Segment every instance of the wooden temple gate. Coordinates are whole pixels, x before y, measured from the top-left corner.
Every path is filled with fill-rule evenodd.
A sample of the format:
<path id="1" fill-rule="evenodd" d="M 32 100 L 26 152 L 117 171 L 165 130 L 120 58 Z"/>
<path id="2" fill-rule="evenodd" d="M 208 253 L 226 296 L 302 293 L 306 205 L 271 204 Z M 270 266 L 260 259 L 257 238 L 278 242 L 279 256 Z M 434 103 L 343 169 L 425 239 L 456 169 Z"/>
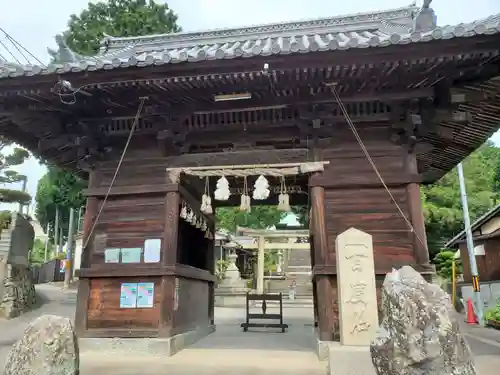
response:
<path id="1" fill-rule="evenodd" d="M 0 61 L 0 134 L 88 180 L 83 249 L 75 326 L 80 337 L 170 338 L 196 330 L 211 331 L 213 323 L 213 215 L 202 212 L 203 181 L 186 173 L 166 173 L 201 167 L 325 162 L 324 171 L 314 171 L 287 179 L 286 184 L 308 193 L 290 196 L 290 204 L 311 206 L 311 241 L 316 315 L 320 340 L 333 340 L 338 318 L 335 254 L 335 237 L 352 226 L 372 234 L 377 282 L 393 267 L 411 265 L 427 276 L 432 272 L 427 249 L 419 186 L 436 181 L 497 131 L 500 114 L 500 16 L 440 29 L 428 1 L 421 9 L 413 6 L 373 13 L 239 29 L 130 38 L 107 37 L 97 56 L 80 56 L 61 45 L 61 65 L 27 66 Z M 179 218 L 187 204 L 201 222 L 189 223 Z M 239 192 L 231 197 L 224 205 L 239 205 Z"/>

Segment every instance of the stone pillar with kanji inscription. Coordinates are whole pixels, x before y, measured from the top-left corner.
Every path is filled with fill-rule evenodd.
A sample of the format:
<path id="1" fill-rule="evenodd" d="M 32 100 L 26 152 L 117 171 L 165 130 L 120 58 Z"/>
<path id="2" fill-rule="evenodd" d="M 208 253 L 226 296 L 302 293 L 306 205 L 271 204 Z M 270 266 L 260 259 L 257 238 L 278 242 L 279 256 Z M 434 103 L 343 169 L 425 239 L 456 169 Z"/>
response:
<path id="1" fill-rule="evenodd" d="M 368 346 L 375 335 L 378 325 L 378 314 L 373 247 L 372 236 L 355 228 L 351 228 L 339 235 L 336 240 L 336 258 L 337 270 L 340 339 L 342 345 L 355 346 Z"/>

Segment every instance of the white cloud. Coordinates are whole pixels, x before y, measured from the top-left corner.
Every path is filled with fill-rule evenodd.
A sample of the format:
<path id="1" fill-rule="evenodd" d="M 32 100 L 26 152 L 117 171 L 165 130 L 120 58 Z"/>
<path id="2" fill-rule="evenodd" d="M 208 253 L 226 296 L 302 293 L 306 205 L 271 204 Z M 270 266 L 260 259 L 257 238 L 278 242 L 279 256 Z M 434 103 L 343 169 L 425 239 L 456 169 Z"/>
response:
<path id="1" fill-rule="evenodd" d="M 286 0 L 171 0 L 167 3 L 179 16 L 179 22 L 185 31 L 243 26 L 266 23 L 291 21 L 300 19 L 326 17 L 336 15 L 347 14 L 406 6 L 412 0 L 387 0 L 376 2 L 366 1 Z M 64 30 L 70 14 L 78 13 L 86 7 L 88 0 L 47 0 L 43 1 L 23 0 L 15 2 L 11 0 L 0 0 L 0 26 L 10 34 L 31 52 L 43 61 L 48 61 L 47 46 L 54 46 L 54 36 Z M 431 3 L 441 25 L 472 21 L 500 12 L 500 1 L 496 0 L 442 0 Z M 29 176 L 28 190 L 34 197 L 37 181 L 45 171 L 35 160 L 31 160 L 19 169 Z M 494 140 L 500 144 L 500 135 L 495 135 Z"/>

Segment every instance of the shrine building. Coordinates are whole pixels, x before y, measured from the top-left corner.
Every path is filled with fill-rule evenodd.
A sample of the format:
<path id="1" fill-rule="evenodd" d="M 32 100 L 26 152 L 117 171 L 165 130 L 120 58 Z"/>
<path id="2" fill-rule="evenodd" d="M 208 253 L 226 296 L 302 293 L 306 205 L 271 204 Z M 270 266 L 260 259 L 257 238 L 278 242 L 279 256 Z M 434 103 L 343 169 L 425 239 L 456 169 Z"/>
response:
<path id="1" fill-rule="evenodd" d="M 335 240 L 337 235 L 353 227 L 372 235 L 377 286 L 394 266 L 410 265 L 427 277 L 434 271 L 429 261 L 419 185 L 436 182 L 500 128 L 500 15 L 460 25 L 437 26 L 435 13 L 427 3 L 422 7 L 411 6 L 377 12 L 230 29 L 132 37 L 106 37 L 97 56 L 82 56 L 73 52 L 59 38 L 58 64 L 39 66 L 0 62 L 0 133 L 45 159 L 88 179 L 82 259 L 80 264 L 76 327 L 79 337 L 174 338 L 189 334 L 207 334 L 214 329 L 214 214 L 217 207 L 238 206 L 245 195 L 245 205 L 276 204 L 286 194 L 284 205 L 308 205 L 311 213 L 310 237 L 318 338 L 332 341 L 338 334 L 338 315 Z M 265 179 L 263 190 L 257 194 L 255 184 L 260 175 Z M 216 188 L 223 176 L 227 183 L 223 189 Z"/>

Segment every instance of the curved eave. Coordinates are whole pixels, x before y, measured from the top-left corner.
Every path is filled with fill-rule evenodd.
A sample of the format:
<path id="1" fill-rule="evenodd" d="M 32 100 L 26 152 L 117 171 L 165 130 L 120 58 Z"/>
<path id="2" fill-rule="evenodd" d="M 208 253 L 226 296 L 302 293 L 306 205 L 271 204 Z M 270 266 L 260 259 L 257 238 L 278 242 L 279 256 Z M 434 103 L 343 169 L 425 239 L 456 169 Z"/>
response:
<path id="1" fill-rule="evenodd" d="M 220 60 L 240 58 L 250 58 L 260 56 L 271 56 L 324 51 L 376 48 L 458 38 L 467 38 L 479 35 L 491 35 L 500 33 L 500 15 L 495 15 L 483 21 L 451 26 L 439 27 L 429 32 L 415 32 L 403 34 L 397 32 L 391 33 L 387 30 L 319 34 L 281 37 L 275 39 L 270 37 L 220 44 L 198 45 L 191 47 L 138 52 L 130 46 L 126 46 L 123 50 L 117 50 L 109 54 L 74 62 L 50 65 L 46 67 L 35 65 L 28 65 L 0 64 L 0 79 L 39 75 L 62 74 L 72 72 L 86 72 L 133 67 L 142 67 L 181 63 L 192 63 L 210 60 Z M 126 55 L 130 52 L 135 52 L 130 56 Z"/>

